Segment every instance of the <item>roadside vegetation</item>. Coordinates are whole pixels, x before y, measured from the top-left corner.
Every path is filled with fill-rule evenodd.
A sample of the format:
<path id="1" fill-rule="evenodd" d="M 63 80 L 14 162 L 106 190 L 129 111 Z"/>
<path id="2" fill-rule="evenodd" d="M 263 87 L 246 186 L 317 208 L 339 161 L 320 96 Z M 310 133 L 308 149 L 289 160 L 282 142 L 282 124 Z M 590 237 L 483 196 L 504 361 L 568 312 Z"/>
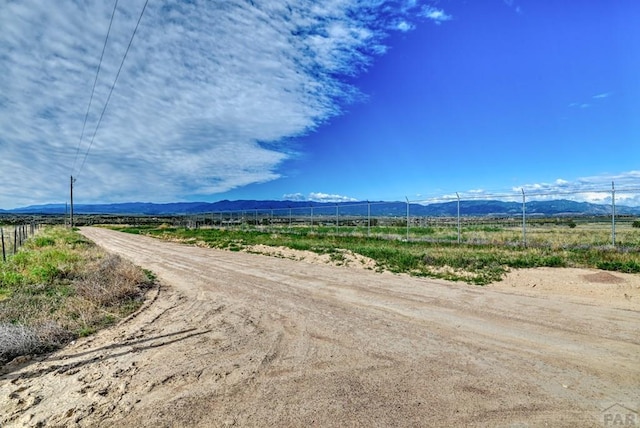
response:
<path id="1" fill-rule="evenodd" d="M 396 273 L 407 273 L 412 275 L 432 277 L 483 285 L 500 280 L 512 268 L 554 267 L 585 267 L 640 274 L 640 255 L 637 250 L 619 249 L 604 246 L 540 247 L 526 247 L 514 245 L 466 244 L 419 241 L 406 241 L 373 237 L 319 233 L 311 231 L 287 233 L 236 230 L 232 229 L 188 229 L 162 226 L 158 227 L 112 227 L 117 230 L 208 247 L 239 251 L 253 245 L 280 246 L 298 250 L 306 250 L 322 254 L 334 255 L 338 259 L 344 249 L 372 259 L 376 262 L 378 270 L 386 270 Z"/>
<path id="2" fill-rule="evenodd" d="M 101 328 L 111 325 L 135 311 L 142 303 L 145 291 L 153 285 L 153 276 L 117 256 L 107 254 L 77 232 L 63 227 L 47 227 L 27 241 L 18 253 L 8 258 L 4 264 L 0 258 L 0 365 L 20 355 L 48 352 L 76 338 L 89 335 Z"/>

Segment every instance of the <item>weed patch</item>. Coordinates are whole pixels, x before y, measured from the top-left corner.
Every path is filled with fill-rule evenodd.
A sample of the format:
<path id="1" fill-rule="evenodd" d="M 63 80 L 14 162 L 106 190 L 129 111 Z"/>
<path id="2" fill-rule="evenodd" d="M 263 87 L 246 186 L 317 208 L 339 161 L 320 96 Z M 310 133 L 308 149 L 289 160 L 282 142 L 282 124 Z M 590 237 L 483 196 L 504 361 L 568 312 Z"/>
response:
<path id="1" fill-rule="evenodd" d="M 32 239 L 16 254 L 0 265 L 0 365 L 19 355 L 45 352 L 56 348 L 74 338 L 85 336 L 113 323 L 134 311 L 141 305 L 145 290 L 153 284 L 155 277 L 151 272 L 145 272 L 117 256 L 106 254 L 77 232 L 62 228 L 48 228 Z"/>

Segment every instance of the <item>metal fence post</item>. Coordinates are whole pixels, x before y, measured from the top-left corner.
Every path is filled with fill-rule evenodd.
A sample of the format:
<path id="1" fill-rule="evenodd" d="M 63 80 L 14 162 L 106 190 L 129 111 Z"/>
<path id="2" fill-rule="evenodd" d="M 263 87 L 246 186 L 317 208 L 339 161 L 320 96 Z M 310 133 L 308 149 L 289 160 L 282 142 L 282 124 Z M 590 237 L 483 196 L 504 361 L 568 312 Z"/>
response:
<path id="1" fill-rule="evenodd" d="M 405 196 L 406 202 L 406 241 L 409 242 L 409 228 L 410 226 L 409 221 L 410 223 L 409 216 L 409 202 L 408 197 Z"/>
<path id="2" fill-rule="evenodd" d="M 460 212 L 460 198 L 458 192 L 456 192 L 457 200 L 457 224 L 458 240 L 459 245 L 461 242 L 461 231 Z"/>
<path id="3" fill-rule="evenodd" d="M 367 236 L 370 237 L 371 218 L 371 214 L 370 201 L 367 201 L 368 210 L 367 223 Z"/>
<path id="4" fill-rule="evenodd" d="M 522 235 L 523 245 L 525 248 L 527 244 L 526 239 L 526 198 L 525 193 L 523 188 L 521 189 L 522 193 Z"/>
<path id="5" fill-rule="evenodd" d="M 616 236 L 615 221 L 616 210 L 615 203 L 615 188 L 613 180 L 612 182 L 612 187 L 611 191 L 612 197 L 612 230 L 611 234 L 612 238 L 612 246 L 616 246 L 615 240 Z"/>

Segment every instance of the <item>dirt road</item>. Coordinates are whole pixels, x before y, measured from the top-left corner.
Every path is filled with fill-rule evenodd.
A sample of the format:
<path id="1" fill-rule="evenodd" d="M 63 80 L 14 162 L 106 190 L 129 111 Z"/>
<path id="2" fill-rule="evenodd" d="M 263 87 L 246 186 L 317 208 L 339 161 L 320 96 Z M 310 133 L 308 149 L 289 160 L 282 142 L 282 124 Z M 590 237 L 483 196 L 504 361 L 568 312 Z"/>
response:
<path id="1" fill-rule="evenodd" d="M 163 284 L 146 308 L 127 321 L 47 357 L 16 367 L 0 378 L 0 426 L 45 425 L 60 426 L 305 426 L 583 426 L 602 426 L 614 412 L 637 418 L 640 402 L 640 311 L 615 308 L 606 302 L 578 301 L 565 296 L 525 295 L 506 289 L 491 289 L 344 267 L 314 264 L 265 256 L 191 247 L 89 227 L 82 232 L 109 251 L 115 252 L 156 273 Z"/>

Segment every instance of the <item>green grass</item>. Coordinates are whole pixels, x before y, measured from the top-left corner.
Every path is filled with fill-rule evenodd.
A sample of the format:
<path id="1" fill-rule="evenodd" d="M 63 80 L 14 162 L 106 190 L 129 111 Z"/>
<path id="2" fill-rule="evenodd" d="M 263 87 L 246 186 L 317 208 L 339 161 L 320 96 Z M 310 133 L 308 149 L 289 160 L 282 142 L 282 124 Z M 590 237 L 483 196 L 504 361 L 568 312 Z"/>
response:
<path id="1" fill-rule="evenodd" d="M 61 227 L 48 227 L 27 241 L 17 254 L 10 256 L 5 264 L 0 261 L 0 364 L 22 353 L 32 353 L 51 350 L 76 337 L 83 337 L 113 323 L 136 310 L 141 305 L 144 292 L 156 279 L 152 272 L 145 272 L 116 256 L 106 254 L 77 232 Z"/>
<path id="2" fill-rule="evenodd" d="M 198 229 L 167 228 L 157 229 L 152 227 L 136 228 L 115 228 L 130 233 L 143 234 L 163 239 L 178 240 L 188 244 L 203 243 L 210 247 L 237 251 L 252 245 L 259 244 L 311 251 L 321 254 L 329 254 L 334 262 L 340 263 L 341 250 L 348 250 L 374 260 L 379 270 L 386 270 L 396 273 L 407 273 L 412 275 L 433 277 L 482 285 L 501 280 L 510 269 L 544 267 L 582 267 L 606 269 L 624 272 L 640 272 L 640 257 L 637 251 L 626 251 L 612 248 L 594 247 L 573 247 L 563 248 L 559 246 L 524 247 L 519 245 L 491 245 L 491 239 L 483 240 L 489 244 L 478 245 L 453 242 L 404 241 L 377 237 L 370 237 L 360 234 L 342 234 L 322 233 L 322 228 L 299 228 L 293 233 L 286 233 L 285 229 L 278 233 L 252 230 Z M 503 233 L 504 229 L 481 226 L 475 228 L 483 233 L 492 232 Z"/>

